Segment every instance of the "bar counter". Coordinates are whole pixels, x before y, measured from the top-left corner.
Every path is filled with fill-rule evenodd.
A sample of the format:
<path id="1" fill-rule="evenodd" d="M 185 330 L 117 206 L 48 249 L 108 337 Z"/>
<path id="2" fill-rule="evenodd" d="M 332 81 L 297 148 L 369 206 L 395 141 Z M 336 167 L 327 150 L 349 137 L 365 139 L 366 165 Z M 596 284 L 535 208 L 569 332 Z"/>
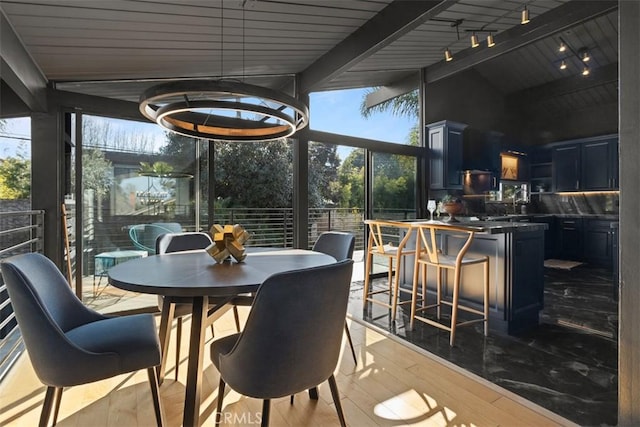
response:
<path id="1" fill-rule="evenodd" d="M 460 218 L 451 225 L 477 231 L 467 256 L 484 255 L 489 256 L 490 306 L 490 330 L 499 333 L 518 334 L 536 327 L 539 321 L 539 311 L 543 308 L 544 274 L 544 232 L 549 226 L 544 223 L 493 221 L 473 221 Z M 460 291 L 461 302 L 482 308 L 482 265 L 466 267 L 463 270 Z M 442 232 L 440 236 L 440 247 L 444 253 L 457 253 L 464 241 L 453 233 Z M 401 286 L 411 290 L 415 257 L 408 255 L 399 273 Z M 427 288 L 430 294 L 435 294 L 435 269 L 429 269 L 427 276 Z M 445 295 L 451 296 L 452 274 L 445 282 Z M 415 247 L 415 233 L 412 233 L 406 247 Z M 420 219 L 405 222 L 417 224 L 429 221 Z M 446 221 L 437 223 L 447 225 Z"/>

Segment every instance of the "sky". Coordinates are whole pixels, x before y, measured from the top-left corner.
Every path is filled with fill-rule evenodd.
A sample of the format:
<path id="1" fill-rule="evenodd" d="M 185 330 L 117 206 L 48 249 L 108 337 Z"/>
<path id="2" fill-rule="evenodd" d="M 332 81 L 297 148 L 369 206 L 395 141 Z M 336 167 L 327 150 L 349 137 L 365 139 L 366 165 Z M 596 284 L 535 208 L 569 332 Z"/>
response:
<path id="1" fill-rule="evenodd" d="M 398 117 L 388 113 L 376 113 L 367 119 L 363 118 L 360 113 L 360 105 L 367 89 L 349 89 L 351 90 L 320 92 L 311 94 L 310 99 L 310 109 L 311 113 L 310 124 L 311 129 L 340 134 L 403 144 L 407 142 L 410 130 L 417 120 L 404 117 Z M 19 155 L 30 157 L 30 130 L 28 117 L 8 120 L 4 132 L 0 132 L 0 159 Z M 339 148 L 338 153 L 342 159 L 352 150 L 348 148 Z M 132 123 L 132 128 L 137 132 L 146 126 Z"/>

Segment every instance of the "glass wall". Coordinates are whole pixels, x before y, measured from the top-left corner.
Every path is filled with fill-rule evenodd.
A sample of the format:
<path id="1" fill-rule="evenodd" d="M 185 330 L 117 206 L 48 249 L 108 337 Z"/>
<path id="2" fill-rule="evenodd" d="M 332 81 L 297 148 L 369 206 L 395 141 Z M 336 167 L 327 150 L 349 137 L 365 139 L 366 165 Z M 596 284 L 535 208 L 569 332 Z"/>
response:
<path id="1" fill-rule="evenodd" d="M 419 120 L 418 97 L 418 91 L 412 92 L 368 110 L 365 108 L 366 96 L 377 88 L 358 88 L 356 89 L 317 92 L 310 94 L 310 128 L 314 130 L 401 144 L 416 145 L 413 140 L 413 135 L 416 131 Z"/>
<path id="2" fill-rule="evenodd" d="M 71 153 L 72 165 L 80 164 L 82 191 L 76 192 L 75 179 L 72 179 L 71 195 L 81 198 L 82 214 L 82 258 L 83 294 L 86 299 L 96 300 L 105 292 L 107 268 L 130 259 L 155 254 L 155 240 L 158 235 L 169 232 L 200 230 L 202 228 L 198 212 L 201 204 L 206 204 L 206 198 L 197 195 L 201 165 L 197 159 L 202 143 L 190 138 L 163 132 L 157 125 L 86 115 L 73 115 L 69 129 L 76 129 L 76 121 L 81 120 L 81 132 L 79 137 L 70 131 L 70 138 L 82 147 L 80 163 L 76 158 L 77 150 Z M 107 293 L 116 291 L 109 286 Z M 75 177 L 73 170 L 70 176 Z"/>
<path id="3" fill-rule="evenodd" d="M 309 196 L 309 246 L 312 246 L 322 232 L 333 230 L 352 232 L 356 237 L 356 248 L 363 248 L 363 222 L 365 206 L 364 196 L 365 192 L 365 167 L 364 162 L 365 150 L 331 144 L 316 142 L 309 142 L 309 184 L 308 188 Z"/>
<path id="4" fill-rule="evenodd" d="M 214 209 L 212 223 L 223 224 L 240 224 L 252 235 L 244 246 L 293 247 L 293 145 L 289 139 L 269 142 L 225 142 L 217 141 L 212 143 L 214 150 L 212 170 L 213 179 Z"/>
<path id="5" fill-rule="evenodd" d="M 416 158 L 407 156 L 385 153 L 373 153 L 372 160 L 373 185 L 372 192 L 373 218 L 395 219 L 399 220 L 414 219 L 416 215 L 416 185 L 417 167 Z"/>

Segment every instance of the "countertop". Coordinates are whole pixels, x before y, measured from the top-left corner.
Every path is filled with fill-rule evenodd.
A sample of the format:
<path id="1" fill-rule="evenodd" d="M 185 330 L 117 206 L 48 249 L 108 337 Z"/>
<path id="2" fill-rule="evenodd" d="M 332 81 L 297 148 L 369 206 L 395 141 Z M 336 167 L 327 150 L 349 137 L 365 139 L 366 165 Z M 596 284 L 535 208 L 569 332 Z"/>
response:
<path id="1" fill-rule="evenodd" d="M 466 228 L 478 232 L 490 234 L 500 234 L 518 232 L 522 232 L 543 231 L 548 229 L 548 224 L 544 223 L 518 222 L 489 220 L 487 221 L 473 220 L 468 217 L 457 217 L 458 222 L 450 223 L 443 221 L 433 221 L 441 225 L 449 225 Z M 428 222 L 428 219 L 414 219 L 416 220 L 404 221 L 403 222 L 415 223 Z"/>

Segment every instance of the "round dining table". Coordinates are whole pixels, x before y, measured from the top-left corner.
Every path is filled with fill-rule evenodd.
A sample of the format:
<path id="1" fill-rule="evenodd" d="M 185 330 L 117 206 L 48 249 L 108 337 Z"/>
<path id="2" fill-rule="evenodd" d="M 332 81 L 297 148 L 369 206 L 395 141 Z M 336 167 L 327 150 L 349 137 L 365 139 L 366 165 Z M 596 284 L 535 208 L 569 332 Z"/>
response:
<path id="1" fill-rule="evenodd" d="M 201 395 L 203 356 L 206 327 L 218 310 L 227 307 L 238 295 L 256 292 L 261 284 L 271 275 L 288 271 L 321 266 L 337 262 L 334 258 L 325 254 L 308 250 L 293 249 L 250 248 L 244 262 L 226 261 L 219 264 L 204 250 L 196 250 L 155 255 L 129 261 L 112 267 L 108 272 L 109 283 L 118 288 L 135 292 L 165 296 L 171 302 L 189 302 L 193 305 L 190 338 L 186 389 L 183 422 L 183 426 L 199 426 Z M 168 343 L 166 337 L 173 315 L 172 304 L 164 304 L 160 328 L 160 338 L 164 363 Z M 209 297 L 215 297 L 221 302 L 211 310 Z"/>

